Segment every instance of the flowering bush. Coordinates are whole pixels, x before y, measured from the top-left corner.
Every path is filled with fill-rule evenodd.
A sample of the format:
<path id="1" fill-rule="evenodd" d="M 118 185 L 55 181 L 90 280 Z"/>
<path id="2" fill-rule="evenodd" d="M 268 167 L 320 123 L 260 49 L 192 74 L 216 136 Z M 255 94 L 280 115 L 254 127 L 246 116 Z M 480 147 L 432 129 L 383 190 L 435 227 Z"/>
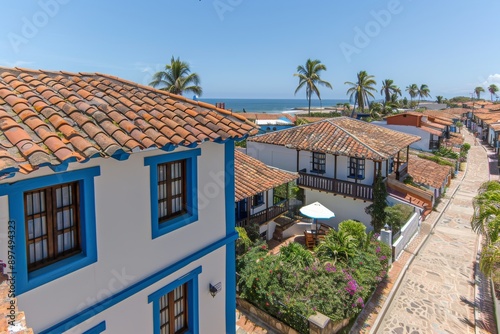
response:
<path id="1" fill-rule="evenodd" d="M 280 255 L 267 255 L 267 249 L 263 249 L 262 244 L 253 245 L 247 253 L 239 257 L 237 263 L 237 269 L 240 276 L 238 280 L 238 286 L 241 297 L 246 299 L 275 317 L 288 324 L 300 332 L 308 332 L 307 318 L 318 311 L 330 317 L 334 322 L 347 318 L 351 318 L 361 311 L 364 306 L 364 302 L 382 279 L 386 276 L 388 268 L 388 258 L 391 251 L 388 246 L 372 239 L 366 247 L 360 248 L 358 252 L 347 261 L 329 261 L 323 257 L 322 260 L 313 256 L 298 244 L 291 244 L 282 248 Z"/>

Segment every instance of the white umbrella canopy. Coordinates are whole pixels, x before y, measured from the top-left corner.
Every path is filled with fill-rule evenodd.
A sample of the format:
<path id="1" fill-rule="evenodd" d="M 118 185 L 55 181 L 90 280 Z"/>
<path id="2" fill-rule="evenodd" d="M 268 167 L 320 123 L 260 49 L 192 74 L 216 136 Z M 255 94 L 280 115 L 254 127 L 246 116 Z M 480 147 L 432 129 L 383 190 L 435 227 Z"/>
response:
<path id="1" fill-rule="evenodd" d="M 310 218 L 317 219 L 329 219 L 335 217 L 335 213 L 330 210 L 318 202 L 314 202 L 314 203 L 308 205 L 301 208 L 300 207 L 300 212 L 304 215 Z"/>

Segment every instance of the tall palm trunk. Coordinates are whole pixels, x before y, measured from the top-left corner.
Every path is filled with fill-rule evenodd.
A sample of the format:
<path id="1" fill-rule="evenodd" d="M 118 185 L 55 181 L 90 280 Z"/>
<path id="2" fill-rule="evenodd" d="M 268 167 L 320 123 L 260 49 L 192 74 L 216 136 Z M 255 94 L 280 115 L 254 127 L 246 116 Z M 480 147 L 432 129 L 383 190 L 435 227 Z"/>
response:
<path id="1" fill-rule="evenodd" d="M 312 92 L 313 91 L 309 90 L 307 96 L 308 94 L 308 116 L 311 116 L 311 104 Z"/>

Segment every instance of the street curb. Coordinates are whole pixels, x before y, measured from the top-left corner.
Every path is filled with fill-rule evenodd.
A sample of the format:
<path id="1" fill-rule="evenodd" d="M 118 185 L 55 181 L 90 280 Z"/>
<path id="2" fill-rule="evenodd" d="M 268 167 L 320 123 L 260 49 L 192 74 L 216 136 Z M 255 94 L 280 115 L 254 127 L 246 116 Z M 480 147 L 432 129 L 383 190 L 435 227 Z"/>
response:
<path id="1" fill-rule="evenodd" d="M 445 206 L 438 216 L 432 224 L 429 233 L 425 236 L 423 241 L 418 245 L 414 253 L 410 255 L 410 257 L 408 261 L 402 269 L 388 296 L 380 310 L 376 319 L 369 332 L 370 334 L 375 333 L 376 334 L 381 322 L 384 318 L 391 303 L 394 297 L 400 286 L 401 282 L 414 259 L 419 253 L 420 250 L 427 241 L 432 232 L 451 202 L 466 176 L 469 169 L 469 164 L 467 164 L 466 169 L 459 184 L 449 198 Z"/>

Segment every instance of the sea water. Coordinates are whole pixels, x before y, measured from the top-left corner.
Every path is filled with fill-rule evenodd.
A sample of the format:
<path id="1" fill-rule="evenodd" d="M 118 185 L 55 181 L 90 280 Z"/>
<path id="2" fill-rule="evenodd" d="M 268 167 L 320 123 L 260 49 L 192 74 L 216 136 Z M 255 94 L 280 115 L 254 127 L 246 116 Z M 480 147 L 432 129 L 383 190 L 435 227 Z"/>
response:
<path id="1" fill-rule="evenodd" d="M 308 101 L 305 99 L 245 99 L 223 98 L 205 98 L 201 97 L 197 100 L 216 105 L 216 103 L 225 103 L 225 109 L 230 109 L 234 112 L 243 112 L 243 110 L 249 113 L 259 112 L 274 113 L 281 113 L 281 112 L 294 110 L 294 108 L 308 108 Z M 317 98 L 311 101 L 311 108 L 328 107 L 337 106 L 337 104 L 343 104 L 350 101 L 342 99 L 325 99 L 320 102 Z"/>

